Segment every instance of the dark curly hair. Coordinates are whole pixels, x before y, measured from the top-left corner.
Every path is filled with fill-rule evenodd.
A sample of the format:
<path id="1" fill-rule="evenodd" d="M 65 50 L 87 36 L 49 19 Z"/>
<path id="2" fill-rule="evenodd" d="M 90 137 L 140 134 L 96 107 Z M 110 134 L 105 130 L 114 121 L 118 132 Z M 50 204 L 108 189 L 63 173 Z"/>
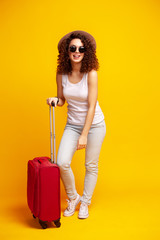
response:
<path id="1" fill-rule="evenodd" d="M 75 38 L 79 38 L 82 42 L 86 50 L 84 54 L 84 56 L 82 60 L 82 63 L 80 71 L 82 73 L 86 73 L 92 70 L 92 69 L 97 70 L 99 69 L 99 65 L 98 60 L 96 56 L 96 51 L 89 40 L 83 35 L 79 33 L 72 33 L 68 38 L 63 40 L 60 46 L 59 53 L 57 61 L 57 73 L 61 74 L 65 74 L 72 73 L 72 68 L 70 60 L 68 53 L 69 43 L 70 45 L 71 40 Z"/>

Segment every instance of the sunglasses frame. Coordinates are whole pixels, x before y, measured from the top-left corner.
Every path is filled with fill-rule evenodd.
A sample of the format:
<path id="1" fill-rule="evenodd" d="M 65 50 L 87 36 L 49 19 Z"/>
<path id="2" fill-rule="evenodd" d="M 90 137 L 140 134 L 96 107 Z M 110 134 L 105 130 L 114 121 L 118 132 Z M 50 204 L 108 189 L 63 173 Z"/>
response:
<path id="1" fill-rule="evenodd" d="M 87 49 L 83 46 L 77 47 L 75 45 L 71 45 L 69 48 L 69 50 L 70 52 L 76 52 L 76 51 L 78 47 L 78 50 L 80 53 L 84 53 L 86 50 Z M 74 46 L 74 51 L 73 50 L 71 51 L 71 47 L 72 49 Z M 83 49 L 83 51 L 81 52 L 80 49 Z"/>

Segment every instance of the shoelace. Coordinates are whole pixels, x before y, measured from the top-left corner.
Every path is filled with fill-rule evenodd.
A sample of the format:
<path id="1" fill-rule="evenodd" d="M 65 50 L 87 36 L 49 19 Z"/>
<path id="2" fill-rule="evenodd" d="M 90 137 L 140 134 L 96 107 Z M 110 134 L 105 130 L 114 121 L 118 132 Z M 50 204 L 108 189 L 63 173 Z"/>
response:
<path id="1" fill-rule="evenodd" d="M 74 207 L 74 202 L 75 201 L 71 200 L 66 199 L 66 200 L 68 203 L 67 209 L 70 210 Z"/>
<path id="2" fill-rule="evenodd" d="M 85 203 L 81 203 L 80 207 L 80 211 L 85 212 L 87 209 L 87 204 Z"/>

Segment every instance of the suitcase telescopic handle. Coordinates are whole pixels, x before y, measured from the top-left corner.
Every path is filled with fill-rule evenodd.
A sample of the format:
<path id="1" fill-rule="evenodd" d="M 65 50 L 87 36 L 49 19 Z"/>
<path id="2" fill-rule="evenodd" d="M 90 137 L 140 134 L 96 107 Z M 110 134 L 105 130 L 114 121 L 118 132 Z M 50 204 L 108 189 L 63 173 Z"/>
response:
<path id="1" fill-rule="evenodd" d="M 49 106 L 50 110 L 50 136 L 51 152 L 51 161 L 52 163 L 56 163 L 56 149 L 55 134 L 55 114 L 54 109 L 55 105 L 53 101 L 51 102 L 51 106 Z M 51 107 L 53 107 L 53 131 L 52 128 L 52 112 L 51 114 L 52 110 Z M 54 147 L 54 152 L 53 149 L 53 145 Z M 54 145 L 53 143 L 54 140 Z"/>

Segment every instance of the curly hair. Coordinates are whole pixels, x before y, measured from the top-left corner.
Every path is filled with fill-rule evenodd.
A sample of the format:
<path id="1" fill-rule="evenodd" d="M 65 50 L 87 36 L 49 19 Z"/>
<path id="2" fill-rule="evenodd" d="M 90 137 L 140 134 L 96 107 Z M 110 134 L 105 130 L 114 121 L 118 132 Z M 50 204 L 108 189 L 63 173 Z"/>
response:
<path id="1" fill-rule="evenodd" d="M 92 70 L 92 69 L 97 70 L 99 69 L 99 64 L 98 60 L 96 56 L 96 51 L 89 40 L 83 35 L 79 33 L 78 34 L 72 33 L 68 38 L 63 40 L 60 46 L 57 62 L 57 73 L 61 74 L 65 74 L 72 73 L 72 68 L 68 52 L 69 45 L 72 39 L 79 38 L 82 42 L 86 50 L 84 54 L 84 56 L 82 60 L 82 63 L 80 71 L 82 73 L 86 73 Z"/>

